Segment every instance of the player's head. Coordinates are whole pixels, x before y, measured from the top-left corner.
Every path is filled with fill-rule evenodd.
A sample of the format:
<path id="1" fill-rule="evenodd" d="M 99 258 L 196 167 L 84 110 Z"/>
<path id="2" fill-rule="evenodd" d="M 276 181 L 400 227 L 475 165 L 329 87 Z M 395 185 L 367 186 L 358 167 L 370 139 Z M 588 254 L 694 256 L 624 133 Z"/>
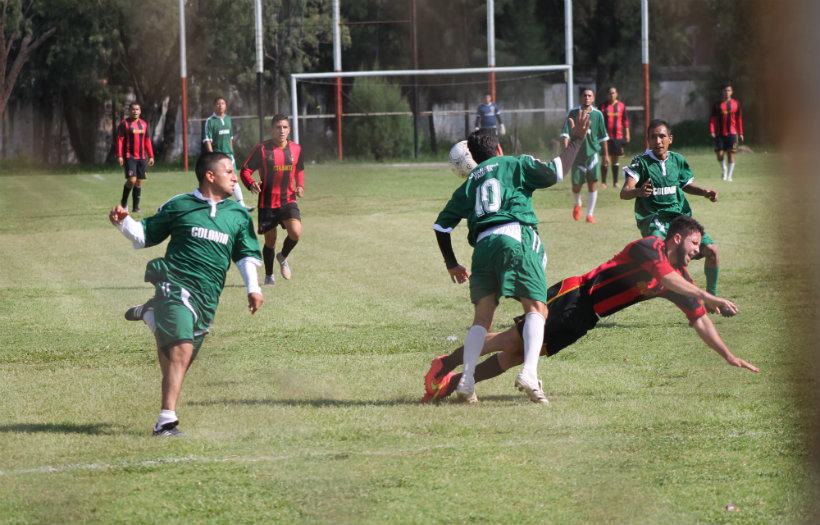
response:
<path id="1" fill-rule="evenodd" d="M 220 169 L 220 164 L 226 159 L 230 165 L 232 170 L 232 163 L 230 157 L 224 153 L 216 152 L 203 152 L 197 160 L 195 167 L 195 173 L 200 186 L 205 181 L 207 172 L 212 172 L 217 173 Z"/>
<path id="2" fill-rule="evenodd" d="M 139 103 L 135 102 L 131 102 L 128 106 L 129 115 L 132 119 L 136 120 L 141 114 L 141 107 Z"/>
<path id="3" fill-rule="evenodd" d="M 672 264 L 686 266 L 692 258 L 698 255 L 700 245 L 704 230 L 701 224 L 693 218 L 685 215 L 680 215 L 671 222 L 666 235 L 667 254 Z"/>
<path id="4" fill-rule="evenodd" d="M 290 132 L 289 120 L 287 116 L 281 113 L 275 115 L 271 120 L 271 129 L 274 140 L 278 142 L 280 146 L 284 146 Z"/>
<path id="5" fill-rule="evenodd" d="M 498 137 L 493 129 L 486 128 L 477 130 L 473 132 L 468 136 L 467 145 L 471 155 L 476 163 L 480 164 L 488 159 L 498 155 Z"/>
<path id="6" fill-rule="evenodd" d="M 579 90 L 580 100 L 582 107 L 587 108 L 593 105 L 594 99 L 594 92 L 591 88 L 583 87 Z"/>
<path id="7" fill-rule="evenodd" d="M 485 92 L 484 94 L 485 102 L 488 104 L 492 102 L 492 94 L 489 92 Z"/>
<path id="8" fill-rule="evenodd" d="M 214 99 L 214 107 L 217 113 L 220 114 L 225 112 L 227 105 L 225 98 L 220 96 Z"/>
<path id="9" fill-rule="evenodd" d="M 733 91 L 733 87 L 731 83 L 732 82 L 725 82 L 721 87 L 722 97 L 723 95 L 724 100 L 728 100 L 732 97 Z"/>
<path id="10" fill-rule="evenodd" d="M 653 119 L 647 128 L 647 137 L 649 146 L 653 153 L 658 159 L 665 160 L 670 146 L 673 140 L 671 127 L 668 122 L 662 119 Z"/>
<path id="11" fill-rule="evenodd" d="M 614 86 L 610 86 L 607 91 L 607 96 L 610 103 L 611 103 L 615 102 L 618 98 L 618 94 L 617 90 Z"/>

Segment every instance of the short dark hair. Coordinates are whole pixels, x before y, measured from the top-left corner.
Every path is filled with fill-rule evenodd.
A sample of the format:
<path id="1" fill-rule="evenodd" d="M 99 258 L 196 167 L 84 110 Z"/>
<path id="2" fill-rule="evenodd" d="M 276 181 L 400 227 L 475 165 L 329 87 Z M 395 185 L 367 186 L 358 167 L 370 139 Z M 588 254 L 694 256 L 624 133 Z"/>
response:
<path id="1" fill-rule="evenodd" d="M 226 99 L 224 97 L 220 96 L 219 96 L 214 99 L 213 104 L 215 104 L 220 100 L 222 100 L 226 102 L 227 103 Z"/>
<path id="2" fill-rule="evenodd" d="M 724 89 L 728 87 L 733 87 L 731 82 L 725 82 L 721 87 L 721 89 Z"/>
<path id="3" fill-rule="evenodd" d="M 672 135 L 672 129 L 670 124 L 666 120 L 662 119 L 654 119 L 649 122 L 647 129 L 647 137 L 651 132 L 652 130 L 660 126 L 666 126 L 669 135 Z"/>
<path id="4" fill-rule="evenodd" d="M 141 104 L 138 102 L 135 101 L 128 104 L 128 108 L 130 109 L 134 106 L 139 106 L 141 110 Z"/>
<path id="5" fill-rule="evenodd" d="M 679 232 L 683 238 L 687 237 L 696 231 L 702 236 L 704 235 L 704 228 L 698 221 L 691 217 L 686 215 L 680 215 L 671 222 L 667 232 L 666 239 L 670 238 Z"/>
<path id="6" fill-rule="evenodd" d="M 271 127 L 272 127 L 278 122 L 284 120 L 289 121 L 289 117 L 287 115 L 280 113 L 278 113 L 273 116 L 271 120 Z"/>
<path id="7" fill-rule="evenodd" d="M 209 171 L 215 172 L 219 162 L 226 159 L 230 160 L 229 156 L 220 152 L 202 152 L 198 158 L 195 167 L 195 172 L 199 185 L 204 181 L 205 174 Z"/>
<path id="8" fill-rule="evenodd" d="M 579 88 L 579 95 L 584 95 L 582 94 L 586 91 L 590 91 L 594 94 L 592 95 L 595 96 L 595 92 L 592 88 L 583 86 Z"/>
<path id="9" fill-rule="evenodd" d="M 473 132 L 468 136 L 467 143 L 468 149 L 475 162 L 479 164 L 490 158 L 498 155 L 498 138 L 494 129 L 488 128 L 483 128 Z"/>

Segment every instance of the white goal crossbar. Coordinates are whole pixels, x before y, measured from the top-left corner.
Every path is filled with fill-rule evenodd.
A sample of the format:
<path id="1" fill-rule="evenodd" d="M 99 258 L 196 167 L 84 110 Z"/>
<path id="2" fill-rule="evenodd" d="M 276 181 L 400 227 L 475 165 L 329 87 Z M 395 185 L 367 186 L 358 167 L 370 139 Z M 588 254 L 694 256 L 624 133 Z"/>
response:
<path id="1" fill-rule="evenodd" d="M 571 65 L 563 64 L 559 65 L 523 66 L 435 69 L 388 70 L 376 71 L 359 71 L 312 73 L 297 73 L 291 75 L 291 94 L 294 140 L 299 143 L 299 117 L 297 91 L 297 82 L 301 80 L 316 79 L 363 77 L 387 76 L 451 75 L 485 73 L 564 71 L 567 83 L 567 111 L 571 109 L 573 93 L 573 73 Z"/>

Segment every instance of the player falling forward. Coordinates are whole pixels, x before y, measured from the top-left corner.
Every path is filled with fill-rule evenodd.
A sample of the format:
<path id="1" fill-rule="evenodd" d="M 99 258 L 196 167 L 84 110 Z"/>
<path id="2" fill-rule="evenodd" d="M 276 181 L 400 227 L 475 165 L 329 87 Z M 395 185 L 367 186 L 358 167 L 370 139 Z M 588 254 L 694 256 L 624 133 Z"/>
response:
<path id="1" fill-rule="evenodd" d="M 164 257 L 151 260 L 146 266 L 145 281 L 154 284 L 155 296 L 144 304 L 130 308 L 125 315 L 127 320 L 144 321 L 155 335 L 158 357 L 162 374 L 162 397 L 161 410 L 152 434 L 156 436 L 179 436 L 176 408 L 185 374 L 196 356 L 213 320 L 231 260 L 236 264 L 246 285 L 249 309 L 252 314 L 262 305 L 263 299 L 257 279 L 256 267 L 261 265 L 261 255 L 250 214 L 239 204 L 229 199 L 237 180 L 230 157 L 221 153 L 203 153 L 197 161 L 195 170 L 199 185 L 193 192 L 174 197 L 161 206 L 156 214 L 139 222 L 132 219 L 122 205 L 115 206 L 109 214 L 110 221 L 132 242 L 135 249 L 155 246 L 170 237 Z"/>
<path id="2" fill-rule="evenodd" d="M 538 221 L 532 207 L 532 194 L 536 189 L 548 187 L 563 179 L 582 144 L 589 125 L 588 115 L 581 113 L 577 125 L 570 123 L 572 140 L 563 153 L 548 164 L 527 155 L 516 157 L 498 156 L 498 137 L 491 129 L 472 132 L 468 139 L 468 148 L 477 165 L 466 180 L 455 192 L 436 220 L 434 228 L 439 246 L 452 281 L 461 284 L 469 278 L 471 300 L 474 305 L 474 321 L 464 341 L 464 373 L 456 388 L 460 401 L 470 403 L 476 400 L 473 374 L 500 297 L 511 297 L 520 301 L 524 310 L 524 368 L 516 378 L 515 385 L 527 393 L 532 401 L 542 403 L 546 401 L 537 376 L 537 363 L 547 310 L 546 305 L 547 293 L 544 272 L 546 261 L 545 251 L 537 232 Z M 471 269 L 472 275 L 457 262 L 452 246 L 450 234 L 462 219 L 467 219 L 469 244 L 474 247 Z"/>
<path id="3" fill-rule="evenodd" d="M 546 321 L 541 355 L 552 356 L 575 342 L 596 326 L 599 320 L 637 303 L 658 297 L 662 297 L 674 303 L 685 315 L 702 340 L 726 360 L 730 365 L 758 372 L 758 368 L 732 354 L 719 335 L 707 312 L 722 308 L 737 313 L 737 307 L 732 303 L 708 293 L 694 285 L 686 269 L 688 262 L 698 253 L 703 229 L 696 220 L 686 216 L 680 216 L 671 223 L 666 240 L 656 237 L 648 237 L 632 242 L 611 260 L 581 276 L 567 278 L 549 288 L 548 295 L 549 316 Z M 523 319 L 518 317 L 514 326 L 504 332 L 487 334 L 482 354 L 498 353 L 486 359 L 475 368 L 474 378 L 476 382 L 492 378 L 523 362 Z M 426 402 L 447 397 L 454 391 L 462 375 L 453 372 L 462 359 L 465 347 L 460 347 L 451 354 L 435 358 L 425 377 L 426 393 L 421 401 Z"/>

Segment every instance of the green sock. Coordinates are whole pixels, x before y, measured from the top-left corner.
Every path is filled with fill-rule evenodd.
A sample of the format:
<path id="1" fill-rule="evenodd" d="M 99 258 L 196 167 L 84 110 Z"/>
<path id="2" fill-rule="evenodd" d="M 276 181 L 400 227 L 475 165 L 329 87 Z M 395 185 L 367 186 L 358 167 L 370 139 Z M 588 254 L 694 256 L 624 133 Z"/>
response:
<path id="1" fill-rule="evenodd" d="M 715 267 L 704 267 L 704 272 L 706 276 L 706 291 L 713 295 L 717 295 L 717 284 L 719 272 L 719 268 Z"/>

